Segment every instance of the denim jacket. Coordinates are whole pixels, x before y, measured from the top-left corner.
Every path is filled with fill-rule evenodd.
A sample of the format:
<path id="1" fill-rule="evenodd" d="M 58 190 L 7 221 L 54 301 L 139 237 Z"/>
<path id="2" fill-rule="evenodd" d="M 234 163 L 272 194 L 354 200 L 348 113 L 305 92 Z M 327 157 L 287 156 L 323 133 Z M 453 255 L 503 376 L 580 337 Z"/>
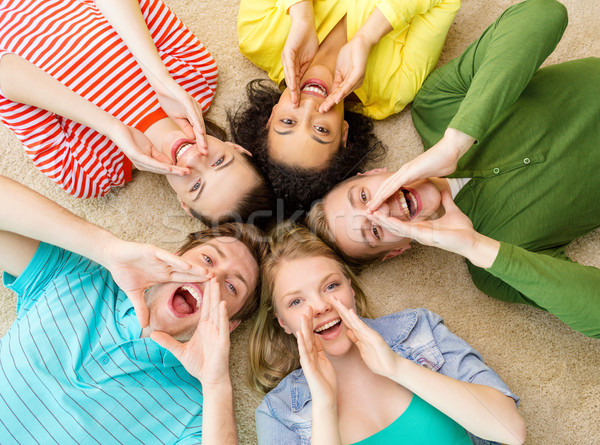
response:
<path id="1" fill-rule="evenodd" d="M 418 364 L 458 380 L 489 386 L 514 399 L 518 406 L 519 398 L 513 394 L 497 374 L 485 365 L 480 355 L 470 345 L 447 329 L 440 316 L 425 309 L 411 309 L 374 319 L 362 319 L 366 324 L 379 333 L 395 353 Z M 306 445 L 310 444 L 312 417 L 311 394 L 302 369 L 297 369 L 284 378 L 278 385 L 265 396 L 255 413 L 257 436 L 260 445 L 267 444 Z M 473 443 L 480 445 L 496 443 L 480 439 L 470 434 Z"/>

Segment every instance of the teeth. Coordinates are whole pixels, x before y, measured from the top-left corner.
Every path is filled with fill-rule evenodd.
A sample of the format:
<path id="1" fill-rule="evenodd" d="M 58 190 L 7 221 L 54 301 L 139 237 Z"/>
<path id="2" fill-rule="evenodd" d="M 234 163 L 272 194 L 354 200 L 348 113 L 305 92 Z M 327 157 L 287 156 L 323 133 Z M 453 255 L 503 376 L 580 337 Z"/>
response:
<path id="1" fill-rule="evenodd" d="M 323 96 L 323 97 L 327 97 L 326 91 L 325 90 L 322 86 L 314 84 L 309 84 L 303 88 L 302 89 L 303 92 L 313 92 Z"/>
<path id="2" fill-rule="evenodd" d="M 403 210 L 407 218 L 410 219 L 410 213 L 404 194 L 402 191 L 399 191 L 399 200 Z"/>
<path id="3" fill-rule="evenodd" d="M 191 286 L 185 285 L 180 288 L 190 293 L 196 300 L 197 301 L 196 306 L 196 308 L 199 308 L 201 303 L 201 296 L 197 290 L 197 289 Z"/>
<path id="4" fill-rule="evenodd" d="M 183 143 L 177 150 L 175 155 L 176 161 L 188 150 L 191 145 L 190 143 Z"/>
<path id="5" fill-rule="evenodd" d="M 321 332 L 327 329 L 332 327 L 341 322 L 340 318 L 336 320 L 334 320 L 314 330 L 317 333 Z"/>

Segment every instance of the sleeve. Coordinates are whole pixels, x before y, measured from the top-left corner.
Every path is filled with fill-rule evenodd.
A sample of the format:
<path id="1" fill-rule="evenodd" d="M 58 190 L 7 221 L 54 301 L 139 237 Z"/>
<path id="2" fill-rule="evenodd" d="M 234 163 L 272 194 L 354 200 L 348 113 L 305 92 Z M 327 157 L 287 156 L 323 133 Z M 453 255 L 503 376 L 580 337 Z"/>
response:
<path id="1" fill-rule="evenodd" d="M 255 413 L 255 420 L 257 437 L 259 445 L 278 445 L 282 444 L 291 445 L 303 445 L 301 437 L 288 428 L 281 422 L 274 417 L 272 415 L 265 400 L 262 401 Z"/>
<path id="2" fill-rule="evenodd" d="M 428 148 L 438 141 L 447 127 L 456 128 L 480 141 L 502 111 L 515 102 L 536 71 L 560 41 L 567 24 L 566 8 L 556 0 L 528 0 L 508 8 L 489 28 L 458 57 L 433 73 L 425 83 L 413 104 L 413 121 Z"/>
<path id="3" fill-rule="evenodd" d="M 7 273 L 3 274 L 3 285 L 18 294 L 17 309 L 17 317 L 21 316 L 22 312 L 27 310 L 30 306 L 36 302 L 38 298 L 44 291 L 49 284 L 58 277 L 81 271 L 82 272 L 88 269 L 94 263 L 89 260 L 78 255 L 60 248 L 41 242 L 30 263 L 17 278 Z"/>
<path id="4" fill-rule="evenodd" d="M 409 1 L 403 0 L 381 0 L 377 2 L 376 6 L 382 13 L 391 25 L 393 29 L 400 29 L 409 25 L 414 17 L 425 14 L 443 3 L 448 3 L 448 0 L 413 0 Z"/>
<path id="5" fill-rule="evenodd" d="M 550 312 L 572 328 L 590 337 L 600 338 L 600 269 L 590 266 L 584 266 L 571 261 L 561 249 L 553 255 L 548 252 L 535 253 L 507 243 L 501 243 L 498 255 L 491 268 L 487 269 L 489 276 L 474 275 L 475 284 L 492 297 L 508 301 L 531 303 Z"/>
<path id="6" fill-rule="evenodd" d="M 466 342 L 462 339 L 451 332 L 444 324 L 442 318 L 438 315 L 429 311 L 425 311 L 428 321 L 433 333 L 434 339 L 438 347 L 444 358 L 444 364 L 437 372 L 458 380 L 476 384 L 485 385 L 496 389 L 505 395 L 513 399 L 518 407 L 519 397 L 512 393 L 508 387 L 496 373 L 484 363 L 481 355 Z"/>

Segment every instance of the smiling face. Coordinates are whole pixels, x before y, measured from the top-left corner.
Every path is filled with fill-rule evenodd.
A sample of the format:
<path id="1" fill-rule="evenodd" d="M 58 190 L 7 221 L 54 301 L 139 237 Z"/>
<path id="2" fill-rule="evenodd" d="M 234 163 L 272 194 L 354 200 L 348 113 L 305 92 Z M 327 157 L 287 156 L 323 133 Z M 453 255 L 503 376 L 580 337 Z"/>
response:
<path id="1" fill-rule="evenodd" d="M 410 247 L 410 239 L 399 237 L 369 220 L 367 212 L 367 204 L 382 184 L 393 173 L 380 172 L 353 177 L 343 182 L 326 195 L 323 202 L 327 223 L 334 236 L 337 246 L 349 257 L 358 258 L 389 254 L 393 255 L 401 253 Z M 379 207 L 380 212 L 404 221 L 419 221 L 438 218 L 441 205 L 441 196 L 440 189 L 448 181 L 438 178 L 429 178 L 403 187 Z"/>
<path id="2" fill-rule="evenodd" d="M 183 176 L 168 175 L 167 180 L 176 193 L 182 206 L 189 214 L 191 209 L 200 214 L 205 215 L 209 219 L 216 219 L 219 215 L 223 215 L 235 210 L 238 204 L 261 180 L 250 165 L 248 158 L 241 153 L 247 153 L 241 146 L 228 142 L 224 142 L 211 136 L 207 136 L 208 148 L 208 155 L 204 156 L 198 150 L 194 142 L 184 138 L 179 139 L 173 142 L 171 152 L 175 165 L 190 168 L 190 174 Z"/>
<path id="3" fill-rule="evenodd" d="M 331 90 L 332 82 L 331 75 L 315 67 L 307 71 L 300 83 L 300 103 L 296 109 L 291 100 L 291 95 L 287 87 L 281 96 L 279 101 L 273 108 L 271 116 L 267 125 L 269 130 L 268 136 L 269 154 L 274 160 L 289 166 L 318 170 L 326 168 L 328 164 L 341 145 L 345 147 L 348 134 L 348 124 L 344 119 L 344 107 L 342 101 L 323 114 L 317 111 Z"/>
<path id="4" fill-rule="evenodd" d="M 312 316 L 309 320 L 313 330 L 322 341 L 327 355 L 332 356 L 339 356 L 345 354 L 353 345 L 346 333 L 347 329 L 333 307 L 331 298 L 334 294 L 346 307 L 356 309 L 354 295 L 350 280 L 344 275 L 339 266 L 333 259 L 322 256 L 304 258 L 284 261 L 277 267 L 273 290 L 273 301 L 277 318 L 283 329 L 290 334 L 294 334 L 301 329 L 301 316 L 308 313 L 312 307 Z"/>
<path id="5" fill-rule="evenodd" d="M 256 261 L 246 246 L 237 239 L 230 237 L 217 237 L 184 253 L 182 257 L 191 262 L 202 264 L 216 277 L 222 299 L 227 303 L 228 314 L 231 316 L 240 310 L 248 298 L 253 297 L 258 281 L 258 267 Z M 146 295 L 146 299 L 150 313 L 150 328 L 142 335 L 149 334 L 153 330 L 163 331 L 182 341 L 189 340 L 195 330 L 200 318 L 200 308 L 202 304 L 202 296 L 209 282 L 185 283 L 178 283 L 172 282 L 153 286 Z M 231 322 L 231 329 L 237 326 L 238 322 Z"/>

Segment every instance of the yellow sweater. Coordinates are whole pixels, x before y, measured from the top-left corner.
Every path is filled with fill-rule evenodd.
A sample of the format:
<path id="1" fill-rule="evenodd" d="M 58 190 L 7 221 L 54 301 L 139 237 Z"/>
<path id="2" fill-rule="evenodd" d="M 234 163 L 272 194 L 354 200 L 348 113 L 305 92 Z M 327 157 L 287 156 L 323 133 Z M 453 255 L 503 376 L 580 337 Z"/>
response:
<path id="1" fill-rule="evenodd" d="M 363 84 L 355 93 L 364 106 L 364 114 L 375 119 L 382 119 L 399 112 L 412 101 L 425 79 L 435 67 L 442 49 L 448 29 L 460 5 L 460 0 L 313 0 L 315 20 L 319 42 L 323 41 L 336 24 L 347 14 L 347 39 L 351 38 L 368 18 L 376 6 L 394 28 L 373 49 L 369 57 Z M 238 18 L 238 35 L 240 51 L 260 68 L 266 71 L 271 79 L 280 85 L 284 79 L 281 55 L 291 24 L 287 9 L 302 0 L 241 0 Z"/>

